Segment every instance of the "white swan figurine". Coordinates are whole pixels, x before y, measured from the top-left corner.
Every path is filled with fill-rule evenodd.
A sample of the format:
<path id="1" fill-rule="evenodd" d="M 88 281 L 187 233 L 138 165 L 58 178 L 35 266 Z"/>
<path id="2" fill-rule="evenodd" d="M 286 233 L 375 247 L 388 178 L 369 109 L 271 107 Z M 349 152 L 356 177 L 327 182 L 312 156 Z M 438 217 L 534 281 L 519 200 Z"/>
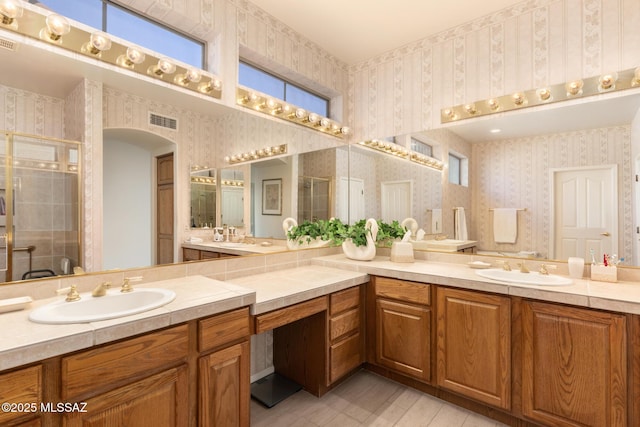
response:
<path id="1" fill-rule="evenodd" d="M 401 222 L 401 226 L 406 230 L 411 231 L 411 236 L 415 236 L 418 229 L 418 224 L 416 220 L 414 218 L 409 217 L 405 219 Z"/>
<path id="2" fill-rule="evenodd" d="M 298 225 L 297 221 L 294 218 L 288 217 L 283 222 L 282 226 L 285 233 L 287 247 L 289 250 L 293 250 L 309 248 L 317 248 L 327 246 L 329 245 L 330 241 L 317 238 L 307 241 L 306 236 L 296 240 L 290 240 L 287 235 L 290 229 Z"/>
<path id="3" fill-rule="evenodd" d="M 378 224 L 376 220 L 370 217 L 365 224 L 365 229 L 370 230 L 366 234 L 367 246 L 356 246 L 351 239 L 345 240 L 342 244 L 342 248 L 345 255 L 350 259 L 366 261 L 372 260 L 376 254 L 376 239 L 378 232 Z"/>

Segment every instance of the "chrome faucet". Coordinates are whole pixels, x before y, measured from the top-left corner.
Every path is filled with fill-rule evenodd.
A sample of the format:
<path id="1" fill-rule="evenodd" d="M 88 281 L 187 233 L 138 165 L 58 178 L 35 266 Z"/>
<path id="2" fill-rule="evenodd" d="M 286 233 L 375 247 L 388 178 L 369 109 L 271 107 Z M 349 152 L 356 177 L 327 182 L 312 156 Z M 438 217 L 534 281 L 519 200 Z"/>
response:
<path id="1" fill-rule="evenodd" d="M 131 278 L 125 278 L 122 285 L 120 292 L 125 293 L 132 292 L 133 290 L 133 288 L 130 283 Z"/>
<path id="2" fill-rule="evenodd" d="M 92 292 L 92 296 L 95 297 L 102 297 L 106 295 L 107 291 L 107 289 L 111 287 L 111 282 L 103 282 L 103 283 L 97 286 Z"/>

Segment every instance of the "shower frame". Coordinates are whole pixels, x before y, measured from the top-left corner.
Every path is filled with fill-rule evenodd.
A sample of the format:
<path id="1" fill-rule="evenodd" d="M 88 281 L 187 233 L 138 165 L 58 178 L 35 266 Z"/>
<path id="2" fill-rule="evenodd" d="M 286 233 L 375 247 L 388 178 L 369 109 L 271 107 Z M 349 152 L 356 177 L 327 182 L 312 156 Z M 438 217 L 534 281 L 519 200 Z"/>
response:
<path id="1" fill-rule="evenodd" d="M 77 158 L 75 174 L 77 174 L 77 192 L 78 196 L 77 203 L 77 233 L 78 262 L 80 263 L 83 257 L 82 238 L 83 221 L 82 210 L 83 203 L 82 180 L 82 142 L 12 131 L 3 131 L 5 138 L 5 176 L 6 220 L 5 225 L 6 251 L 6 259 L 5 282 L 13 281 L 13 253 L 16 248 L 14 248 L 14 211 L 15 207 L 14 196 L 14 169 L 16 160 L 14 157 L 14 144 L 16 137 L 29 138 L 31 143 L 38 143 L 47 142 L 72 145 L 77 151 Z M 56 158 L 56 163 L 68 165 L 67 161 L 61 161 Z M 66 170 L 60 170 L 63 174 Z M 31 250 L 29 254 L 31 258 Z"/>

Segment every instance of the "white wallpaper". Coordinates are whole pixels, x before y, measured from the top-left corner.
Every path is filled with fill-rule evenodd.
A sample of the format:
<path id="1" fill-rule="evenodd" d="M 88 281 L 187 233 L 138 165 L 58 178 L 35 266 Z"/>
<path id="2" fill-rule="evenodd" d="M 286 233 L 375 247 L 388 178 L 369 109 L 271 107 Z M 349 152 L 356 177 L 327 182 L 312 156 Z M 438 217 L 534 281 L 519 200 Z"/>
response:
<path id="1" fill-rule="evenodd" d="M 64 100 L 18 89 L 0 85 L 0 130 L 20 132 L 57 138 L 64 138 Z"/>
<path id="2" fill-rule="evenodd" d="M 439 127 L 441 108 L 533 88 L 548 84 L 562 83 L 577 77 L 590 77 L 607 70 L 620 70 L 638 66 L 640 62 L 640 32 L 636 31 L 640 17 L 640 3 L 636 0 L 529 0 L 499 12 L 421 40 L 371 59 L 350 68 L 348 115 L 354 128 L 357 140 L 369 139 L 414 132 Z"/>

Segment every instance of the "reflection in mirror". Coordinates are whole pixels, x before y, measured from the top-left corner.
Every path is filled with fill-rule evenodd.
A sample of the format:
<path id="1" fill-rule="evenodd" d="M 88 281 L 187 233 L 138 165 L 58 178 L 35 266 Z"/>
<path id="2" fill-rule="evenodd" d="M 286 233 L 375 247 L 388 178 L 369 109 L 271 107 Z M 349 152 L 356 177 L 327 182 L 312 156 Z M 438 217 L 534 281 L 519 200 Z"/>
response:
<path id="1" fill-rule="evenodd" d="M 202 228 L 206 227 L 211 228 L 216 226 L 216 169 L 201 169 L 197 167 L 192 167 L 190 177 L 191 208 L 190 219 L 192 228 Z"/>
<path id="2" fill-rule="evenodd" d="M 244 227 L 244 190 L 245 180 L 243 171 L 236 169 L 222 169 L 220 176 L 221 206 L 221 219 L 220 224 L 223 225 L 237 227 Z"/>
<path id="3" fill-rule="evenodd" d="M 2 155 L 13 159 L 9 169 L 3 161 L 0 167 L 0 234 L 4 235 L 0 252 L 2 259 L 2 277 L 5 281 L 31 279 L 70 273 L 80 263 L 80 246 L 81 236 L 79 207 L 81 203 L 79 174 L 80 143 L 14 133 L 7 133 L 1 147 Z"/>
<path id="4" fill-rule="evenodd" d="M 356 144 L 350 146 L 350 218 L 352 222 L 360 219 L 373 217 L 388 222 L 396 220 L 401 222 L 406 218 L 415 218 L 419 227 L 429 234 L 442 233 L 442 171 L 421 165 L 402 158 L 377 151 Z M 404 138 L 395 138 L 396 142 L 404 141 Z M 403 147 L 410 148 L 403 144 Z"/>

